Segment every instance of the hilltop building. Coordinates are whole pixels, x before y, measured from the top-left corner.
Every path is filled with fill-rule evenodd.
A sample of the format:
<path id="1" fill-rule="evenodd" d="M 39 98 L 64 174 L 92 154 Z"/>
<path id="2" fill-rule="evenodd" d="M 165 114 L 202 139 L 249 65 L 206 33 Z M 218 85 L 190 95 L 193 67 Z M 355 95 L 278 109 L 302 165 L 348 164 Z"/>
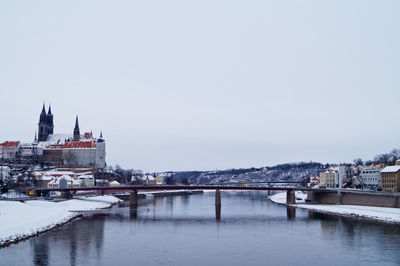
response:
<path id="1" fill-rule="evenodd" d="M 103 169 L 106 165 L 105 159 L 106 151 L 106 143 L 101 132 L 99 138 L 94 138 L 92 132 L 88 132 L 81 135 L 77 116 L 76 115 L 75 126 L 71 134 L 54 134 L 54 121 L 50 105 L 47 114 L 45 110 L 44 104 L 39 117 L 38 130 L 39 134 L 35 138 L 32 143 L 22 143 L 19 141 L 7 141 L 0 144 L 0 160 L 4 162 L 25 163 L 29 164 L 37 162 L 48 165 L 90 166 Z"/>
<path id="2" fill-rule="evenodd" d="M 81 136 L 78 118 L 76 115 L 75 126 L 71 134 L 54 134 L 53 117 L 50 106 L 47 114 L 46 114 L 44 104 L 40 115 L 38 127 L 39 131 L 39 137 L 35 140 L 33 145 L 37 147 L 36 152 L 40 157 L 39 161 L 46 164 L 59 165 L 93 166 L 99 168 L 104 168 L 106 165 L 105 158 L 106 152 L 105 141 L 101 132 L 99 138 L 94 138 L 92 132 L 87 132 L 82 135 Z"/>

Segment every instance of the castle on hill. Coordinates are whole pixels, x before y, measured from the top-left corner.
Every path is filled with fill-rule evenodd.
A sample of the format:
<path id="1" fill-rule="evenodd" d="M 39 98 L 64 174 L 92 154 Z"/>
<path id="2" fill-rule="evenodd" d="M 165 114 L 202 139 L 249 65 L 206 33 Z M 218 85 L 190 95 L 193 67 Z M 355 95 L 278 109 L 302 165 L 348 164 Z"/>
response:
<path id="1" fill-rule="evenodd" d="M 35 133 L 35 140 L 33 144 L 33 150 L 39 157 L 39 162 L 46 164 L 66 165 L 89 166 L 93 166 L 99 168 L 104 168 L 106 164 L 105 159 L 106 152 L 105 141 L 101 131 L 99 138 L 95 138 L 91 132 L 87 132 L 81 135 L 77 115 L 75 122 L 75 126 L 71 134 L 54 134 L 54 129 L 53 116 L 50 105 L 47 114 L 44 103 L 39 119 L 38 128 L 38 137 Z"/>

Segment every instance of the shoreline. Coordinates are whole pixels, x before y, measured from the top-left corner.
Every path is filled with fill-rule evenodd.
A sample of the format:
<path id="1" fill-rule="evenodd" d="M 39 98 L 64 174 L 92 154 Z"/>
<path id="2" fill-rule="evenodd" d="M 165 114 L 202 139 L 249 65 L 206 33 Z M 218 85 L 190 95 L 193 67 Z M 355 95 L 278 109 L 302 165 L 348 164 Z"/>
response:
<path id="1" fill-rule="evenodd" d="M 28 203 L 24 203 L 9 201 L 4 201 L 0 202 L 2 213 L 0 213 L 0 249 L 29 239 L 40 235 L 65 225 L 83 217 L 83 212 L 94 210 L 100 210 L 109 209 L 121 200 L 114 197 L 106 196 L 96 196 L 89 198 L 84 198 L 68 200 L 61 202 L 35 201 L 31 201 Z M 36 216 L 39 212 L 43 215 Z M 32 219 L 33 214 L 37 214 Z"/>
<path id="2" fill-rule="evenodd" d="M 84 216 L 82 215 L 84 214 L 77 214 L 70 218 L 65 221 L 57 223 L 57 224 L 49 226 L 48 228 L 44 228 L 44 229 L 28 235 L 22 235 L 24 236 L 13 238 L 15 239 L 5 240 L 4 242 L 0 243 L 0 249 L 6 247 L 10 246 L 29 239 L 32 238 L 37 237 L 41 235 L 54 229 L 58 228 L 74 221 Z"/>
<path id="3" fill-rule="evenodd" d="M 400 225 L 400 209 L 395 208 L 352 205 L 309 204 L 305 203 L 306 196 L 301 192 L 296 192 L 296 199 L 301 195 L 301 200 L 296 200 L 296 204 L 286 204 L 286 192 L 282 192 L 269 196 L 267 199 L 274 203 L 302 209 L 324 214 L 339 216 L 357 219 L 370 221 L 377 222 L 385 224 L 391 224 Z"/>

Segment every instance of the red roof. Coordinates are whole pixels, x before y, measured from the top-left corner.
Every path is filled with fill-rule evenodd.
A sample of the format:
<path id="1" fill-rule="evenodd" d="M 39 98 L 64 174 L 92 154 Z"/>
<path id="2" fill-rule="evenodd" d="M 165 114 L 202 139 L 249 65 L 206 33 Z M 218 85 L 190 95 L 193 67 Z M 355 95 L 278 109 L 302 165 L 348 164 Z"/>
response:
<path id="1" fill-rule="evenodd" d="M 83 148 L 87 148 L 87 149 L 91 148 L 95 148 L 96 146 L 95 142 L 89 141 L 68 141 L 61 145 L 54 145 L 46 146 L 46 149 L 68 149 Z"/>
<path id="2" fill-rule="evenodd" d="M 86 134 L 85 132 L 83 138 L 86 139 L 92 139 L 92 134 L 90 132 L 86 132 Z"/>
<path id="3" fill-rule="evenodd" d="M 9 147 L 18 146 L 19 142 L 20 141 L 7 141 L 5 142 L 0 144 L 0 146 L 7 147 Z"/>

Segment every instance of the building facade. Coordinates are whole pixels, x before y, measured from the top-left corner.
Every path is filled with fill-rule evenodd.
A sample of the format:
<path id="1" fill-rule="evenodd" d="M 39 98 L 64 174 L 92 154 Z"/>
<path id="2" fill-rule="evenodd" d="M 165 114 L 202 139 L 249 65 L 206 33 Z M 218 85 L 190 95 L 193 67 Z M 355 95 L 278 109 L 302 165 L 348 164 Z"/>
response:
<path id="1" fill-rule="evenodd" d="M 362 169 L 360 171 L 359 177 L 360 176 L 363 186 L 368 188 L 379 189 L 382 187 L 381 172 L 381 171 L 382 170 L 371 167 L 366 168 Z"/>
<path id="2" fill-rule="evenodd" d="M 382 191 L 385 192 L 399 192 L 400 182 L 400 168 L 399 164 L 394 166 L 388 166 L 383 169 L 382 169 L 381 173 L 382 187 Z"/>
<path id="3" fill-rule="evenodd" d="M 17 153 L 21 145 L 22 144 L 18 141 L 7 141 L 5 142 L 0 144 L 0 159 L 5 160 L 11 160 L 15 159 Z"/>
<path id="4" fill-rule="evenodd" d="M 330 169 L 327 169 L 320 172 L 319 181 L 320 179 L 319 186 L 322 187 L 331 188 L 335 188 L 336 186 L 336 182 L 335 184 L 336 178 L 336 173 L 334 170 Z"/>

